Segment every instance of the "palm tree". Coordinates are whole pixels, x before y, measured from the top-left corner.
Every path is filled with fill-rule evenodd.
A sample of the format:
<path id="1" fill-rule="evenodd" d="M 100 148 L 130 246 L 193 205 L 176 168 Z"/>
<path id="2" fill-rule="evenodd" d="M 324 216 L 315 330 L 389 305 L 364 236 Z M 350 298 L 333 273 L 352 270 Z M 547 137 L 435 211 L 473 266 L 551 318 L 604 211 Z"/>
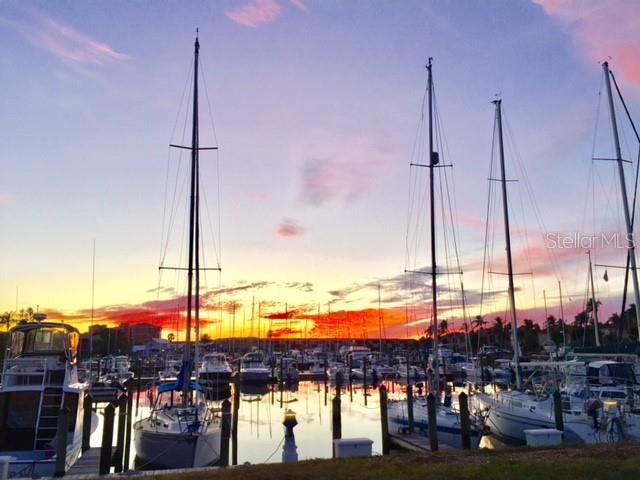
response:
<path id="1" fill-rule="evenodd" d="M 500 339 L 498 340 L 498 346 L 502 348 L 504 345 L 504 322 L 501 317 L 500 318 L 499 316 L 494 319 L 494 323 L 493 328 L 495 332 L 496 338 Z"/>
<path id="2" fill-rule="evenodd" d="M 480 348 L 481 338 L 483 327 L 486 323 L 486 322 L 481 315 L 476 315 L 476 316 L 472 322 L 473 327 L 471 328 L 478 328 L 477 345 L 477 351 L 479 352 Z"/>
<path id="3" fill-rule="evenodd" d="M 447 333 L 448 329 L 448 324 L 447 320 L 443 319 L 440 323 L 439 328 L 439 335 L 444 335 Z"/>

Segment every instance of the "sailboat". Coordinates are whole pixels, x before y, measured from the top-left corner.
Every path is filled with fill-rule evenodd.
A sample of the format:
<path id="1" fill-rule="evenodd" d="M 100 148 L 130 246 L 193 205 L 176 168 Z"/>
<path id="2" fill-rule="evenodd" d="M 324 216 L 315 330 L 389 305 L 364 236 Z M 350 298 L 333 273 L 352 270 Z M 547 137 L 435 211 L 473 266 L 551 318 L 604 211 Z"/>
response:
<path id="1" fill-rule="evenodd" d="M 495 106 L 495 124 L 497 129 L 502 195 L 508 276 L 508 289 L 511 317 L 512 346 L 514 351 L 512 365 L 515 375 L 515 389 L 499 391 L 492 394 L 477 391 L 471 398 L 473 408 L 486 412 L 488 425 L 492 434 L 505 443 L 522 444 L 526 442 L 526 429 L 556 429 L 553 398 L 548 391 L 525 390 L 521 377 L 520 359 L 516 315 L 516 309 L 510 234 L 503 141 L 501 98 L 493 102 Z M 576 398 L 567 398 L 564 402 L 564 425 L 563 438 L 565 442 L 584 443 L 594 443 L 619 441 L 628 433 L 634 436 L 640 424 L 633 416 L 626 415 L 612 405 L 593 403 L 587 398 L 578 403 Z M 606 82 L 608 86 L 608 68 L 605 63 Z"/>
<path id="2" fill-rule="evenodd" d="M 440 402 L 440 359 L 438 341 L 438 310 L 436 248 L 435 205 L 434 170 L 439 167 L 439 157 L 438 152 L 434 151 L 433 118 L 433 89 L 432 60 L 430 57 L 427 64 L 428 78 L 428 118 L 429 156 L 427 165 L 420 165 L 429 168 L 430 202 L 430 235 L 432 320 L 431 327 L 433 343 L 433 352 L 431 366 L 435 373 L 429 387 L 436 397 L 438 442 L 454 448 L 462 448 L 462 431 L 459 412 L 451 405 L 445 405 Z M 408 427 L 408 413 L 405 401 L 390 401 L 388 409 L 388 420 L 392 428 L 401 429 Z M 429 432 L 427 402 L 423 399 L 419 399 L 414 404 L 414 427 L 428 436 Z M 472 418 L 471 425 L 471 448 L 478 448 L 484 429 L 482 422 L 478 419 Z"/>
<path id="3" fill-rule="evenodd" d="M 216 462 L 220 459 L 221 427 L 218 419 L 207 406 L 202 387 L 191 378 L 193 368 L 191 331 L 193 320 L 197 323 L 199 319 L 199 273 L 199 151 L 204 149 L 199 146 L 198 117 L 198 61 L 200 44 L 196 35 L 194 50 L 194 68 L 192 142 L 190 147 L 179 147 L 191 150 L 189 245 L 188 249 L 187 308 L 186 335 L 182 365 L 178 377 L 175 381 L 162 383 L 149 416 L 136 422 L 133 427 L 135 448 L 139 460 L 145 464 L 165 468 L 187 468 L 207 466 Z"/>

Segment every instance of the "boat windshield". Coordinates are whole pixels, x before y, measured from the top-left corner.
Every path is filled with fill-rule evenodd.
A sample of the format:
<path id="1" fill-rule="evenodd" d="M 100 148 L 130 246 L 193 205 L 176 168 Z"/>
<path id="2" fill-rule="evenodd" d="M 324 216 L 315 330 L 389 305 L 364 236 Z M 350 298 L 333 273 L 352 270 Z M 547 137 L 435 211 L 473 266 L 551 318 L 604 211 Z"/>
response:
<path id="1" fill-rule="evenodd" d="M 11 342 L 11 355 L 14 357 L 25 355 L 59 354 L 66 352 L 69 347 L 73 348 L 75 343 L 67 330 L 62 328 L 50 327 L 43 327 L 26 330 L 19 330 L 12 333 Z"/>

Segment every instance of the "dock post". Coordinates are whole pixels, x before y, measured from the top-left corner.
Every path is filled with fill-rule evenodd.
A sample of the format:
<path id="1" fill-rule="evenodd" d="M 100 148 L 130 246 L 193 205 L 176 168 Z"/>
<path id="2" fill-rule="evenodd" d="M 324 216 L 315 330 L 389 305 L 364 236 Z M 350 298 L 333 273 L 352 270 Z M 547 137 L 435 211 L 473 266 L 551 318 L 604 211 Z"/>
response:
<path id="1" fill-rule="evenodd" d="M 436 398 L 432 391 L 427 396 L 428 424 L 429 436 L 430 444 L 430 448 L 432 452 L 438 451 L 437 421 L 436 412 Z"/>
<path id="2" fill-rule="evenodd" d="M 553 393 L 554 412 L 556 429 L 560 431 L 564 431 L 563 413 L 562 402 L 560 391 L 556 389 Z"/>
<path id="3" fill-rule="evenodd" d="M 238 434 L 238 414 L 240 399 L 240 394 L 239 385 L 237 379 L 234 383 L 233 406 L 233 416 L 232 420 L 233 424 L 232 429 L 232 465 L 237 465 L 238 451 L 238 444 L 237 440 Z"/>
<path id="4" fill-rule="evenodd" d="M 218 464 L 222 467 L 228 467 L 229 463 L 229 446 L 231 430 L 231 402 L 226 398 L 222 403 L 221 432 L 220 460 Z"/>
<path id="5" fill-rule="evenodd" d="M 127 399 L 126 394 L 122 394 L 118 400 L 118 420 L 116 442 L 116 449 L 113 461 L 114 471 L 118 473 L 122 472 L 123 466 L 124 448 L 124 444 L 126 425 L 126 419 L 127 413 L 126 409 L 127 403 Z"/>
<path id="6" fill-rule="evenodd" d="M 382 451 L 383 455 L 390 454 L 390 442 L 388 421 L 387 402 L 387 391 L 385 386 L 381 385 L 379 389 L 380 417 L 381 421 L 382 443 Z"/>
<path id="7" fill-rule="evenodd" d="M 57 422 L 56 445 L 56 456 L 55 477 L 61 477 L 65 475 L 66 471 L 67 443 L 69 424 L 69 409 L 66 407 L 62 407 L 59 411 Z"/>
<path id="8" fill-rule="evenodd" d="M 466 393 L 462 392 L 459 396 L 460 421 L 461 429 L 461 433 L 462 449 L 471 449 L 471 441 L 470 434 L 471 436 L 470 415 L 468 403 L 468 397 Z"/>
<path id="9" fill-rule="evenodd" d="M 336 375 L 336 394 L 332 401 L 332 440 L 338 439 L 342 438 L 341 431 L 341 395 L 342 379 L 342 375 L 339 371 Z M 333 456 L 335 459 L 335 444 L 336 443 L 332 442 Z"/>
<path id="10" fill-rule="evenodd" d="M 142 367 L 140 365 L 137 370 L 136 392 L 136 402 L 135 413 L 136 417 L 138 415 L 141 386 Z"/>
<path id="11" fill-rule="evenodd" d="M 109 473 L 111 464 L 113 433 L 115 410 L 114 406 L 112 404 L 108 404 L 104 410 L 104 420 L 103 431 L 100 455 L 99 475 L 105 475 Z"/>
<path id="12" fill-rule="evenodd" d="M 349 387 L 350 397 L 350 401 L 353 402 L 353 387 L 352 366 L 352 357 L 349 353 L 348 360 L 348 377 Z"/>
<path id="13" fill-rule="evenodd" d="M 127 397 L 127 409 L 126 424 L 125 441 L 124 450 L 123 471 L 128 471 L 130 464 L 130 451 L 132 431 L 133 401 L 133 392 L 135 383 L 133 379 L 129 379 L 126 383 Z"/>
<path id="14" fill-rule="evenodd" d="M 413 393 L 413 386 L 409 380 L 406 389 L 407 411 L 408 423 L 408 427 L 409 433 L 413 433 L 415 429 L 414 422 L 414 415 L 413 400 L 414 402 Z"/>
<path id="15" fill-rule="evenodd" d="M 85 392 L 83 400 L 83 417 L 82 440 L 82 445 L 81 449 L 83 453 L 90 449 L 90 445 L 91 426 L 92 410 L 92 400 L 90 394 L 87 392 Z"/>
<path id="16" fill-rule="evenodd" d="M 367 367 L 366 369 L 367 364 L 366 359 L 362 359 L 363 371 L 363 380 L 364 400 L 364 405 L 367 406 L 367 386 L 368 388 L 367 381 Z"/>

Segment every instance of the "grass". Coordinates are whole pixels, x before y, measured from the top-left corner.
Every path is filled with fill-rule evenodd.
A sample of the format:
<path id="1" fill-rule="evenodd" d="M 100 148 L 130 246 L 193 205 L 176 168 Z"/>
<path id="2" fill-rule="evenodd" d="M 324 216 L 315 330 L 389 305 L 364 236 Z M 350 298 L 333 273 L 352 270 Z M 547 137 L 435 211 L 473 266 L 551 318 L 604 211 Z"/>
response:
<path id="1" fill-rule="evenodd" d="M 156 475 L 160 480 L 206 480 L 342 480 L 465 480 L 470 479 L 503 480 L 533 480 L 537 479 L 552 480 L 636 480 L 640 479 L 640 445 L 599 446 L 563 447 L 548 449 L 517 448 L 499 451 L 453 452 L 420 455 L 405 453 L 396 453 L 382 457 L 324 460 L 310 460 L 292 464 L 246 465 L 231 468 L 178 474 Z"/>

